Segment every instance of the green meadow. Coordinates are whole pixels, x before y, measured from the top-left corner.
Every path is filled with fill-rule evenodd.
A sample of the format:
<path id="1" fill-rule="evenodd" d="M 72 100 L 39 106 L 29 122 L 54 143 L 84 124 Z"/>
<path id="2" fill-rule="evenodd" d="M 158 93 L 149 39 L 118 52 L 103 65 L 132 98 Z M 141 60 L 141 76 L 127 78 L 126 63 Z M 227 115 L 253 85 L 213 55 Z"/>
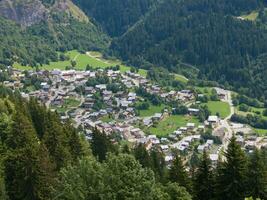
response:
<path id="1" fill-rule="evenodd" d="M 190 122 L 193 123 L 197 124 L 198 126 L 199 122 L 197 118 L 192 116 L 176 115 L 172 115 L 167 117 L 166 117 L 156 125 L 151 127 L 146 130 L 147 133 L 156 135 L 160 137 L 162 137 L 167 136 L 167 135 L 172 133 L 179 128 L 183 126 L 187 126 L 185 125 Z"/>
<path id="2" fill-rule="evenodd" d="M 210 101 L 207 103 L 201 105 L 207 105 L 209 110 L 210 111 L 212 115 L 216 115 L 218 112 L 221 118 L 225 118 L 230 115 L 231 111 L 230 112 L 230 107 L 228 103 L 220 101 Z"/>
<path id="3" fill-rule="evenodd" d="M 107 67 L 119 65 L 120 66 L 120 70 L 121 72 L 125 72 L 130 70 L 130 67 L 123 64 L 118 60 L 108 60 L 103 58 L 101 53 L 97 52 L 88 52 L 85 54 L 79 52 L 75 50 L 71 51 L 69 51 L 64 54 L 69 57 L 69 60 L 53 62 L 51 62 L 47 65 L 43 65 L 39 67 L 42 69 L 50 70 L 57 69 L 65 70 L 67 66 L 71 66 L 71 61 L 75 61 L 76 65 L 74 69 L 79 70 L 85 70 L 87 65 L 89 65 L 94 68 L 107 68 Z M 30 66 L 23 66 L 18 63 L 15 63 L 14 66 L 15 68 L 23 70 L 30 70 L 33 68 Z M 140 69 L 138 73 L 143 76 L 145 77 L 147 73 L 147 71 L 143 69 Z"/>

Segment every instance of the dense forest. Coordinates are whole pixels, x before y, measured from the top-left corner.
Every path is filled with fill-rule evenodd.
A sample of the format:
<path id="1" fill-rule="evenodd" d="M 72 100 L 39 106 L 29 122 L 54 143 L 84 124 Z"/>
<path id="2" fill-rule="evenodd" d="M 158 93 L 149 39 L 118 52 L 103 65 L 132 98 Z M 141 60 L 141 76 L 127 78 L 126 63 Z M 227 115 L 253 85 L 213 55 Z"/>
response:
<path id="1" fill-rule="evenodd" d="M 187 171 L 178 153 L 173 162 L 168 168 L 159 149 L 155 148 L 148 152 L 143 145 L 136 145 L 132 147 L 125 145 L 120 146 L 114 138 L 96 130 L 93 130 L 90 142 L 86 139 L 82 129 L 74 129 L 69 122 L 61 123 L 57 114 L 48 110 L 43 106 L 38 104 L 33 98 L 28 101 L 22 98 L 18 92 L 14 93 L 10 90 L 1 86 L 0 92 L 0 200 L 40 200 L 59 199 L 64 200 L 109 199 L 133 199 L 138 200 L 142 199 L 175 200 L 188 200 L 192 199 L 201 200 L 221 199 L 242 200 L 247 197 L 266 199 L 267 175 L 267 150 L 257 150 L 252 154 L 246 155 L 233 137 L 225 154 L 226 161 L 220 162 L 217 168 L 214 168 L 205 151 L 202 158 L 191 164 L 191 171 Z"/>
<path id="2" fill-rule="evenodd" d="M 143 61 L 148 61 L 157 66 L 163 66 L 172 71 L 180 72 L 184 68 L 196 67 L 200 70 L 197 78 L 215 80 L 225 85 L 231 85 L 236 89 L 245 93 L 259 97 L 265 97 L 262 92 L 266 90 L 266 84 L 260 83 L 260 81 L 264 81 L 263 76 L 258 74 L 267 74 L 263 69 L 251 64 L 266 52 L 267 48 L 266 44 L 267 36 L 265 27 L 260 23 L 256 23 L 246 20 L 242 20 L 236 17 L 241 15 L 263 7 L 263 1 L 208 1 L 204 0 L 190 1 L 182 1 L 172 0 L 162 2 L 143 20 L 139 22 L 121 37 L 113 41 L 111 48 L 120 56 L 125 60 L 129 60 L 136 65 L 144 66 Z M 255 80 L 256 76 L 259 86 L 255 91 Z"/>
<path id="3" fill-rule="evenodd" d="M 108 0 L 110 1 L 102 0 L 73 0 L 83 11 L 96 20 L 110 36 L 115 37 L 122 35 L 125 32 L 133 25 L 144 15 L 150 10 L 152 6 L 156 4 L 159 0 L 123 0 L 125 1 L 117 0 Z"/>

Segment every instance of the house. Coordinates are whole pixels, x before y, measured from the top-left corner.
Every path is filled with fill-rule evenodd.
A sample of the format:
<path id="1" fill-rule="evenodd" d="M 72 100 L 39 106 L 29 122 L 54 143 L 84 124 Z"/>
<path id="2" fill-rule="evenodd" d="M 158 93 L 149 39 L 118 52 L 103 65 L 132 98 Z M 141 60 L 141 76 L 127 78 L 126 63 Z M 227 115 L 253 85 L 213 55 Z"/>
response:
<path id="1" fill-rule="evenodd" d="M 241 147 L 244 146 L 244 138 L 242 136 L 238 135 L 236 137 L 236 141 Z"/>
<path id="2" fill-rule="evenodd" d="M 153 123 L 152 119 L 149 117 L 147 117 L 143 119 L 143 124 L 148 127 L 150 127 Z"/>
<path id="3" fill-rule="evenodd" d="M 198 153 L 203 153 L 206 148 L 206 146 L 204 145 L 199 145 L 197 149 Z"/>
<path id="4" fill-rule="evenodd" d="M 169 148 L 169 146 L 167 145 L 160 145 L 161 150 L 163 151 L 167 151 Z"/>
<path id="5" fill-rule="evenodd" d="M 86 95 L 94 93 L 95 91 L 93 87 L 85 87 L 85 93 Z"/>
<path id="6" fill-rule="evenodd" d="M 193 123 L 187 123 L 186 127 L 191 130 L 193 130 L 195 128 L 195 124 Z"/>
<path id="7" fill-rule="evenodd" d="M 213 127 L 217 127 L 219 122 L 220 121 L 218 116 L 209 116 L 207 121 L 208 121 L 209 124 Z"/>
<path id="8" fill-rule="evenodd" d="M 192 108 L 188 108 L 188 113 L 191 115 L 198 115 L 199 111 L 199 109 Z"/>
<path id="9" fill-rule="evenodd" d="M 163 116 L 162 113 L 155 113 L 153 117 L 152 115 L 152 119 L 155 120 L 160 121 L 161 120 Z"/>
<path id="10" fill-rule="evenodd" d="M 218 154 L 210 154 L 209 157 L 211 161 L 212 166 L 215 167 L 216 167 L 218 162 L 219 156 Z"/>
<path id="11" fill-rule="evenodd" d="M 106 87 L 108 87 L 104 84 L 98 84 L 100 85 L 96 85 L 95 88 L 99 90 L 106 90 Z"/>

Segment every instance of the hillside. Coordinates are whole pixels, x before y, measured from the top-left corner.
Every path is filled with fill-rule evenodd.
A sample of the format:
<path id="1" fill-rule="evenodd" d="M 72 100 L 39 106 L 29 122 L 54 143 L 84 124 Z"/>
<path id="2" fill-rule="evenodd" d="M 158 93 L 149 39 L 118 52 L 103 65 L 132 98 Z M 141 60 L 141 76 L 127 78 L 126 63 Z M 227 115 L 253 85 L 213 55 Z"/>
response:
<path id="1" fill-rule="evenodd" d="M 133 64 L 143 66 L 144 60 L 158 66 L 163 66 L 173 71 L 188 71 L 188 68 L 181 64 L 185 63 L 197 67 L 200 71 L 198 78 L 218 81 L 220 83 L 233 86 L 234 88 L 251 95 L 255 95 L 252 85 L 255 77 L 251 75 L 258 69 L 248 64 L 259 56 L 267 52 L 267 33 L 265 27 L 247 20 L 241 20 L 236 17 L 244 13 L 248 13 L 263 6 L 263 1 L 259 0 L 249 1 L 232 1 L 220 0 L 219 2 L 214 0 L 210 1 L 204 0 L 184 1 L 172 0 L 170 1 L 164 1 L 158 5 L 156 9 L 150 13 L 142 20 L 137 23 L 122 36 L 114 40 L 111 47 L 117 55 L 119 55 L 125 60 L 130 60 Z M 263 97 L 262 92 L 255 94 L 259 97 Z M 266 89 L 266 86 L 262 86 Z"/>
<path id="2" fill-rule="evenodd" d="M 58 1 L 43 4 L 40 0 L 18 0 L 14 1 L 4 0 L 0 2 L 0 16 L 1 27 L 0 36 L 4 39 L 0 41 L 0 63 L 11 65 L 14 62 L 18 62 L 24 65 L 28 65 L 35 66 L 39 64 L 46 64 L 50 61 L 55 61 L 59 59 L 57 56 L 56 51 L 63 51 L 75 49 L 81 51 L 107 49 L 109 38 L 98 29 L 81 10 L 70 1 L 56 0 Z"/>
<path id="3" fill-rule="evenodd" d="M 125 1 L 117 0 L 108 0 L 110 1 L 102 0 L 73 0 L 82 10 L 90 16 L 94 18 L 110 36 L 115 37 L 122 35 L 126 31 L 136 22 L 148 12 L 153 5 L 157 4 L 158 0 L 123 0 Z"/>

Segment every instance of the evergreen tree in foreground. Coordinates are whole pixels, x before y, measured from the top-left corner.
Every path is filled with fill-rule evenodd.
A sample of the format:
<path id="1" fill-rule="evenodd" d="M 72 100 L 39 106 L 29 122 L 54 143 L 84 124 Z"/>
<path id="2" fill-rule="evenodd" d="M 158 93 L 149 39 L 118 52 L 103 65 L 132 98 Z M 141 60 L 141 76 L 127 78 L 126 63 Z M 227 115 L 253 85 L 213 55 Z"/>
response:
<path id="1" fill-rule="evenodd" d="M 217 197 L 218 200 L 243 200 L 245 197 L 245 188 L 246 174 L 247 164 L 245 155 L 241 148 L 237 143 L 235 137 L 233 136 L 230 141 L 228 148 L 225 154 L 226 160 L 226 161 L 222 163 L 218 170 L 217 185 L 216 193 Z"/>
<path id="2" fill-rule="evenodd" d="M 207 151 L 204 151 L 202 160 L 196 173 L 194 183 L 194 191 L 195 199 L 198 200 L 209 200 L 213 199 L 214 195 L 214 182 L 212 170 L 211 165 L 211 161 L 210 161 L 206 152 Z"/>
<path id="3" fill-rule="evenodd" d="M 170 181 L 178 183 L 179 185 L 184 187 L 189 191 L 191 191 L 191 185 L 190 180 L 182 161 L 180 157 L 177 155 L 174 160 L 169 172 L 169 176 Z"/>
<path id="4" fill-rule="evenodd" d="M 256 149 L 251 156 L 249 160 L 248 168 L 248 172 L 247 176 L 248 180 L 247 185 L 248 196 L 252 196 L 254 199 L 259 198 L 263 199 L 267 199 L 267 173 L 266 168 L 267 166 L 264 165 L 263 157 L 261 155 L 260 151 Z"/>

